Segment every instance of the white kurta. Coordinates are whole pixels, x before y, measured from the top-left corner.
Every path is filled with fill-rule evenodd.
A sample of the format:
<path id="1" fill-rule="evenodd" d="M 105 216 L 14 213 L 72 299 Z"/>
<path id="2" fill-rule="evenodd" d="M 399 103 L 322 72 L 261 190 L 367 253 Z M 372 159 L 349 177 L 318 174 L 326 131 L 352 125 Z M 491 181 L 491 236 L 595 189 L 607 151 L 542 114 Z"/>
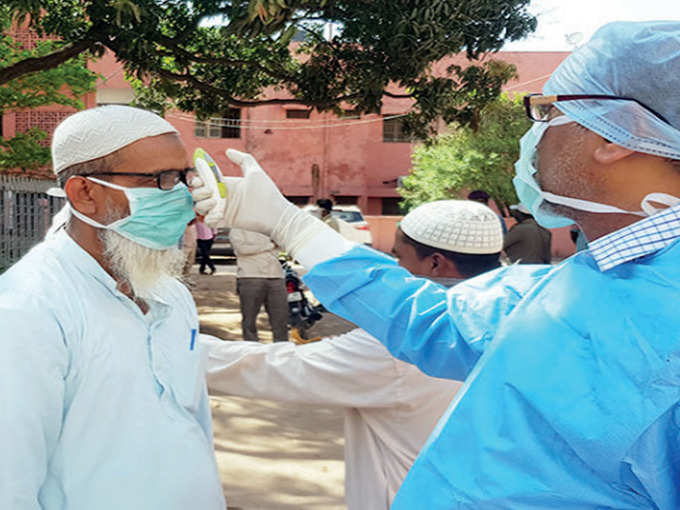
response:
<path id="1" fill-rule="evenodd" d="M 52 239 L 39 245 L 0 278 L 0 508 L 10 510 L 115 510 L 130 509 L 159 510 L 223 510 L 224 500 L 213 450 L 211 422 L 200 349 L 192 338 L 198 327 L 198 319 L 191 295 L 178 281 L 168 279 L 150 304 L 150 312 L 145 316 L 131 300 L 117 290 L 115 281 L 61 229 Z"/>
<path id="2" fill-rule="evenodd" d="M 346 499 L 349 510 L 386 510 L 429 434 L 462 383 L 426 376 L 413 366 L 393 358 L 379 342 L 361 329 L 355 329 L 343 335 L 300 346 L 290 343 L 262 344 L 247 342 L 222 341 L 202 334 L 201 339 L 209 346 L 208 375 L 208 389 L 233 395 L 346 408 L 345 431 Z"/>

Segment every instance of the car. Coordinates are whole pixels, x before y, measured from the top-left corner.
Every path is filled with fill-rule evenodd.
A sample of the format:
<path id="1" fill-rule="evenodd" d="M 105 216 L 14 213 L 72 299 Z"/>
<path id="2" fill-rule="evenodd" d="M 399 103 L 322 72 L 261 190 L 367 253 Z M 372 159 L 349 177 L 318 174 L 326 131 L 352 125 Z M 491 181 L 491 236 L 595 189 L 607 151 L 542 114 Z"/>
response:
<path id="1" fill-rule="evenodd" d="M 235 257 L 233 248 L 229 238 L 229 228 L 218 228 L 212 247 L 211 252 L 211 256 Z"/>
<path id="2" fill-rule="evenodd" d="M 343 236 L 352 241 L 370 246 L 372 245 L 372 235 L 370 231 L 368 223 L 365 219 L 360 209 L 355 205 L 334 205 L 331 213 L 338 221 L 340 232 Z M 303 207 L 304 210 L 317 217 L 320 217 L 320 207 L 310 204 Z"/>

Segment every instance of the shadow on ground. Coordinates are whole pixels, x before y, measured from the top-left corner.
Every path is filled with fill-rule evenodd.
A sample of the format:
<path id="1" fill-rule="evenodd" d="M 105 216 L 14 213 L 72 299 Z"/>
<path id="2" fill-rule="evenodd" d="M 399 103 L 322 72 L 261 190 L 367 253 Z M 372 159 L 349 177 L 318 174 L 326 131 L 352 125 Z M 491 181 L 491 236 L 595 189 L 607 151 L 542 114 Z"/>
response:
<path id="1" fill-rule="evenodd" d="M 210 399 L 212 405 L 216 455 L 228 504 L 247 510 L 290 510 L 297 509 L 344 510 L 343 413 L 338 409 L 305 407 L 275 402 L 234 397 L 214 396 Z"/>
<path id="2" fill-rule="evenodd" d="M 235 510 L 344 510 L 343 409 L 323 408 L 219 395 L 213 395 L 211 399 L 216 457 L 229 508 Z M 218 265 L 215 275 L 197 275 L 195 266 L 190 278 L 194 284 L 191 290 L 198 307 L 201 331 L 226 340 L 241 340 L 239 304 L 233 267 Z M 353 328 L 351 324 L 331 314 L 327 314 L 309 333 L 315 335 L 334 335 Z M 258 325 L 262 342 L 272 342 L 266 314 L 259 314 Z"/>

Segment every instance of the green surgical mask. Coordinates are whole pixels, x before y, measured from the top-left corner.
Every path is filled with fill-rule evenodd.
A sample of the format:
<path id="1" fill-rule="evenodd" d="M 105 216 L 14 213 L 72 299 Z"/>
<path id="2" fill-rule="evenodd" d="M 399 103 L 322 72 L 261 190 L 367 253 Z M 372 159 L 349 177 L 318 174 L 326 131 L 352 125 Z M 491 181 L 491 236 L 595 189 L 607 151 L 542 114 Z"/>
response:
<path id="1" fill-rule="evenodd" d="M 129 201 L 130 215 L 115 221 L 107 225 L 103 225 L 82 214 L 71 207 L 73 215 L 93 227 L 111 230 L 145 247 L 159 250 L 175 247 L 183 234 L 189 221 L 195 216 L 193 209 L 193 201 L 190 193 L 184 183 L 179 183 L 169 190 L 145 187 L 130 188 L 114 184 L 91 177 L 87 178 L 106 187 L 123 191 Z"/>

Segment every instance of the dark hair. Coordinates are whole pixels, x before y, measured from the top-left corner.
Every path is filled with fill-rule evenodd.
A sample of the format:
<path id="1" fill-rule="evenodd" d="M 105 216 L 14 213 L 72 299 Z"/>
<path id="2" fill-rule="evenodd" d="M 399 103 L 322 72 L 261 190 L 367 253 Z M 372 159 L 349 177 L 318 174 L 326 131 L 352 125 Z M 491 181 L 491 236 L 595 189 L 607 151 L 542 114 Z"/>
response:
<path id="1" fill-rule="evenodd" d="M 473 277 L 499 267 L 501 265 L 499 260 L 500 252 L 489 254 L 468 254 L 446 250 L 429 246 L 414 240 L 400 230 L 402 236 L 404 241 L 414 247 L 417 257 L 421 260 L 434 254 L 439 253 L 452 262 L 463 276 L 467 278 Z"/>
<path id="2" fill-rule="evenodd" d="M 474 190 L 469 193 L 467 199 L 479 202 L 488 203 L 490 196 L 488 193 L 482 190 Z"/>
<path id="3" fill-rule="evenodd" d="M 319 207 L 328 211 L 332 210 L 333 205 L 331 200 L 326 198 L 321 198 L 323 199 L 318 199 L 316 203 L 318 207 Z"/>
<path id="4" fill-rule="evenodd" d="M 510 215 L 519 223 L 520 223 L 526 220 L 534 218 L 533 217 L 533 215 L 525 213 L 515 209 L 514 210 L 510 209 Z"/>

